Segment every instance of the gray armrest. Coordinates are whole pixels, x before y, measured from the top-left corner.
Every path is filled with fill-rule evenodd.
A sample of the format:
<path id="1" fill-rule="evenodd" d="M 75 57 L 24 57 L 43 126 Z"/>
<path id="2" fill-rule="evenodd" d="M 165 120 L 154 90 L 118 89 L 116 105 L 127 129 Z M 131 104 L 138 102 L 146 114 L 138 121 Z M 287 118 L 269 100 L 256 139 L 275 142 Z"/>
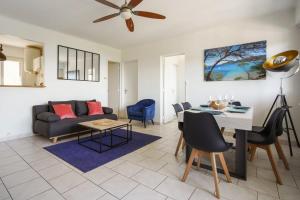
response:
<path id="1" fill-rule="evenodd" d="M 37 115 L 37 119 L 42 121 L 49 122 L 55 122 L 60 120 L 60 117 L 57 115 L 51 112 L 43 112 Z"/>

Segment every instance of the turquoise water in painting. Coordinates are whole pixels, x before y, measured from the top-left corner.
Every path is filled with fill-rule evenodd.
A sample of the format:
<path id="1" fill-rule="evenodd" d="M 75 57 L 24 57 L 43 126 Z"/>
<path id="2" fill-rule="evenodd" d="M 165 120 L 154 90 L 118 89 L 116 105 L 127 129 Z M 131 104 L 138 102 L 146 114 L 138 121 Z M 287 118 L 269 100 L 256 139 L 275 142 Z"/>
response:
<path id="1" fill-rule="evenodd" d="M 264 62 L 263 60 L 257 60 L 259 61 L 244 62 L 242 66 L 241 66 L 237 63 L 227 63 L 219 65 L 218 65 L 213 69 L 212 78 L 211 76 L 212 79 L 217 81 L 221 79 L 226 81 L 233 80 L 254 80 L 261 79 L 265 78 L 265 75 L 264 70 L 260 69 Z M 205 76 L 211 69 L 211 67 L 206 67 L 205 70 Z"/>

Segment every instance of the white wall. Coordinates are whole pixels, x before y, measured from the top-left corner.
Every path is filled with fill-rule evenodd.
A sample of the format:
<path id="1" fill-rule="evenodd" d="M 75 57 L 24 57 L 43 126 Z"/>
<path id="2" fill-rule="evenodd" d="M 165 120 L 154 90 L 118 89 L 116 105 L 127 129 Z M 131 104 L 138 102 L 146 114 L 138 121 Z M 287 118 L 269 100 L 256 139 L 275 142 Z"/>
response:
<path id="1" fill-rule="evenodd" d="M 300 0 L 297 0 L 296 11 L 296 23 L 299 28 L 300 26 Z"/>
<path id="2" fill-rule="evenodd" d="M 48 100 L 89 99 L 95 98 L 102 101 L 105 106 L 107 103 L 107 64 L 108 60 L 113 61 L 120 62 L 121 58 L 121 51 L 113 48 L 89 41 L 32 25 L 0 16 L 0 20 L 1 34 L 7 34 L 43 43 L 44 44 L 45 68 L 45 82 L 46 88 L 10 88 L 0 87 L 0 140 L 13 138 L 32 134 L 31 123 L 31 110 L 33 105 L 47 103 Z M 101 54 L 101 72 L 100 83 L 90 82 L 57 80 L 57 44 L 68 46 Z"/>
<path id="3" fill-rule="evenodd" d="M 300 30 L 295 27 L 294 18 L 294 11 L 288 11 L 268 16 L 263 16 L 258 18 L 240 21 L 233 21 L 223 24 L 212 24 L 211 26 L 193 33 L 165 40 L 126 49 L 123 50 L 123 60 L 128 60 L 137 59 L 139 63 L 139 99 L 144 98 L 154 98 L 157 102 L 157 114 L 155 120 L 161 122 L 161 106 L 162 95 L 160 91 L 162 80 L 159 76 L 161 73 L 161 56 L 167 55 L 186 54 L 186 65 L 187 95 L 187 100 L 196 106 L 202 103 L 206 103 L 210 95 L 232 94 L 246 105 L 253 105 L 255 108 L 255 123 L 261 124 L 264 118 L 266 113 L 278 92 L 279 84 L 279 80 L 274 80 L 269 77 L 265 80 L 255 81 L 239 81 L 217 82 L 203 82 L 203 59 L 204 49 L 206 49 L 263 40 L 267 40 L 267 54 L 270 56 L 276 53 L 290 49 L 297 49 L 300 44 Z M 293 96 L 291 103 L 294 107 L 294 113 L 299 113 L 299 107 L 300 97 Z M 299 91 L 299 75 L 294 78 L 293 91 L 297 88 Z M 300 121 L 300 116 L 296 120 Z"/>

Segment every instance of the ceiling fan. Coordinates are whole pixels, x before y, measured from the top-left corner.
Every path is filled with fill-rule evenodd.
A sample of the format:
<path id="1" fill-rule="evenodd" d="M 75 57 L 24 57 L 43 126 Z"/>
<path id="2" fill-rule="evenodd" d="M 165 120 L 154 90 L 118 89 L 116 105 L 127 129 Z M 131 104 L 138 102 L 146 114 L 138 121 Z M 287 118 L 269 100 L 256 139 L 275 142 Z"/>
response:
<path id="1" fill-rule="evenodd" d="M 159 19 L 165 19 L 166 17 L 162 15 L 155 13 L 143 11 L 133 11 L 132 9 L 134 8 L 142 2 L 144 0 L 131 0 L 128 4 L 126 0 L 125 0 L 125 4 L 120 7 L 106 0 L 95 0 L 98 2 L 108 6 L 119 10 L 119 12 L 106 16 L 100 18 L 93 21 L 93 23 L 96 23 L 104 21 L 115 17 L 121 15 L 122 18 L 125 19 L 127 27 L 130 32 L 133 32 L 134 30 L 134 24 L 132 18 L 133 15 L 135 15 L 148 18 Z"/>

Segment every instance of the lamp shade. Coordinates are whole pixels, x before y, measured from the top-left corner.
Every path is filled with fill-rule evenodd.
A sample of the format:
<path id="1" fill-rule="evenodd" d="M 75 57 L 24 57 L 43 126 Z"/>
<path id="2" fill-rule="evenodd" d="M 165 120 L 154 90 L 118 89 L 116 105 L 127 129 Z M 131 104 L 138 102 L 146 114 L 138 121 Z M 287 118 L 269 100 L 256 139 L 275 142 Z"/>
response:
<path id="1" fill-rule="evenodd" d="M 264 62 L 266 63 L 263 64 L 264 69 L 274 72 L 286 72 L 290 70 L 292 68 L 299 64 L 299 52 L 296 50 L 289 50 L 291 51 L 286 51 L 275 55 L 270 58 Z"/>
<path id="2" fill-rule="evenodd" d="M 2 44 L 0 46 L 0 61 L 5 61 L 6 60 L 6 56 L 4 55 L 2 51 L 3 51 Z"/>

